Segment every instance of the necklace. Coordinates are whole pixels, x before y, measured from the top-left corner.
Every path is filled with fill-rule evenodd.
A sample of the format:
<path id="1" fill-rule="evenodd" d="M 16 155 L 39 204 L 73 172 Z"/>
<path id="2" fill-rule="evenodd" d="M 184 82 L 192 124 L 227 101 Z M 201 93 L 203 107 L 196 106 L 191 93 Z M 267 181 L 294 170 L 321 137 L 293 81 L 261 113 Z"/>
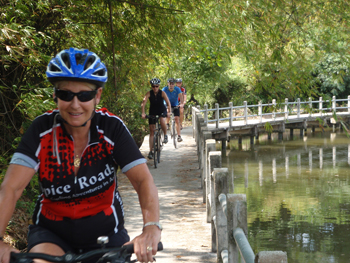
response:
<path id="1" fill-rule="evenodd" d="M 80 159 L 78 155 L 77 154 L 74 160 L 74 165 L 77 169 L 80 165 Z"/>

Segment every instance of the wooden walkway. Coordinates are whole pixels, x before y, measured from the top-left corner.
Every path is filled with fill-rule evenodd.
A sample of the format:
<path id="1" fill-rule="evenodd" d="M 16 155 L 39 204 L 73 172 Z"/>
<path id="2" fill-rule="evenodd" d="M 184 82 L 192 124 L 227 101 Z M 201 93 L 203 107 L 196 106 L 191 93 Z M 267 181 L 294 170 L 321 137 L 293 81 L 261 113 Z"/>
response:
<path id="1" fill-rule="evenodd" d="M 179 143 L 179 148 L 175 150 L 170 140 L 165 146 L 162 152 L 161 161 L 157 170 L 153 165 L 153 160 L 148 160 L 148 165 L 158 188 L 160 202 L 161 222 L 164 228 L 162 235 L 162 240 L 164 247 L 164 251 L 157 253 L 156 260 L 161 263 L 190 262 L 201 262 L 212 263 L 216 262 L 216 253 L 211 253 L 211 225 L 206 222 L 206 206 L 203 202 L 203 193 L 201 188 L 200 190 L 201 183 L 196 144 L 192 136 L 192 127 L 185 127 L 182 131 L 183 142 Z M 137 196 L 131 185 L 125 176 L 118 174 L 119 187 L 124 204 L 125 210 L 126 227 L 131 238 L 141 233 L 142 225 L 141 211 L 139 207 Z M 149 151 L 148 140 L 147 135 L 141 149 L 142 154 L 146 157 Z"/>
<path id="2" fill-rule="evenodd" d="M 290 115 L 287 117 L 283 114 L 275 114 L 275 116 L 247 118 L 247 119 L 236 120 L 231 122 L 227 121 L 222 121 L 218 123 L 207 123 L 208 132 L 212 132 L 212 138 L 218 140 L 229 140 L 230 137 L 239 136 L 246 136 L 257 137 L 263 133 L 283 133 L 286 129 L 290 130 L 292 135 L 294 129 L 299 129 L 301 133 L 304 129 L 310 128 L 312 129 L 335 125 L 339 125 L 341 121 L 348 123 L 350 122 L 350 112 L 337 112 L 335 118 L 332 112 L 328 113 L 321 113 Z M 195 123 L 193 127 L 197 127 Z"/>

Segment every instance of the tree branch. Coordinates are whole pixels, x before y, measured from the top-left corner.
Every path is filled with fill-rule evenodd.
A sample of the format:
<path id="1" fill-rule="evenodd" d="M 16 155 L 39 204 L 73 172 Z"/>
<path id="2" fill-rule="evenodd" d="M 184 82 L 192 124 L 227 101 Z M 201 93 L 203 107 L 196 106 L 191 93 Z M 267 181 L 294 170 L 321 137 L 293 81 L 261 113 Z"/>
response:
<path id="1" fill-rule="evenodd" d="M 164 8 L 157 6 L 153 6 L 141 3 L 138 3 L 130 1 L 117 0 L 117 2 L 123 3 L 127 3 L 135 6 L 141 6 L 147 8 L 159 9 L 164 10 L 170 11 L 174 12 L 185 13 L 185 11 L 176 9 L 168 8 Z"/>

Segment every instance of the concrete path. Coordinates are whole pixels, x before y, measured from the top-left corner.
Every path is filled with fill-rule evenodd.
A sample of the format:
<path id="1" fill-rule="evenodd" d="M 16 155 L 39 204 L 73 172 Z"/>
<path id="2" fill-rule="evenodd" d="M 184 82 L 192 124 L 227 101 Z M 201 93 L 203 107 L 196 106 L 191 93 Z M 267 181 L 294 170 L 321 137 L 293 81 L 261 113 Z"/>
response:
<path id="1" fill-rule="evenodd" d="M 153 160 L 148 160 L 148 165 L 158 188 L 160 202 L 161 222 L 163 226 L 162 239 L 164 250 L 157 253 L 156 258 L 157 262 L 163 263 L 184 262 L 205 262 L 212 263 L 216 262 L 216 253 L 211 253 L 211 235 L 210 224 L 206 222 L 206 217 L 205 204 L 203 204 L 202 190 L 199 176 L 198 159 L 196 152 L 196 145 L 192 133 L 192 127 L 185 127 L 182 131 L 183 142 L 179 143 L 179 148 L 175 149 L 171 141 L 164 146 L 161 156 L 161 161 L 155 170 Z M 133 238 L 141 233 L 142 225 L 142 219 L 137 196 L 130 183 L 124 175 L 118 175 L 120 193 L 124 202 L 125 212 L 126 227 L 131 238 Z M 142 153 L 146 157 L 149 151 L 149 143 L 147 135 L 141 148 Z"/>

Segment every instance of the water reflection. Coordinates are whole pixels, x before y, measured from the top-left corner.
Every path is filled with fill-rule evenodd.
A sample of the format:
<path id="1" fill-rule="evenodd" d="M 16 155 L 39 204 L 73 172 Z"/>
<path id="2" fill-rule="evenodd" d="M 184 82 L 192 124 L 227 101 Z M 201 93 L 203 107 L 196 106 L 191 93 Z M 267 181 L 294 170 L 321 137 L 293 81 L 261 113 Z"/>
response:
<path id="1" fill-rule="evenodd" d="M 301 138 L 294 136 L 293 140 L 278 142 L 278 138 L 272 137 L 272 141 L 264 140 L 261 135 L 258 145 L 251 146 L 249 140 L 243 141 L 242 150 L 238 150 L 238 145 L 232 142 L 227 152 L 227 158 L 223 158 L 223 166 L 228 167 L 234 177 L 234 193 L 246 193 L 248 205 L 248 216 L 249 240 L 254 252 L 269 250 L 279 250 L 286 251 L 288 255 L 288 262 L 328 262 L 341 263 L 350 261 L 349 241 L 350 217 L 350 175 L 349 171 L 350 163 L 350 139 L 344 134 L 326 133 L 317 133 Z"/>

